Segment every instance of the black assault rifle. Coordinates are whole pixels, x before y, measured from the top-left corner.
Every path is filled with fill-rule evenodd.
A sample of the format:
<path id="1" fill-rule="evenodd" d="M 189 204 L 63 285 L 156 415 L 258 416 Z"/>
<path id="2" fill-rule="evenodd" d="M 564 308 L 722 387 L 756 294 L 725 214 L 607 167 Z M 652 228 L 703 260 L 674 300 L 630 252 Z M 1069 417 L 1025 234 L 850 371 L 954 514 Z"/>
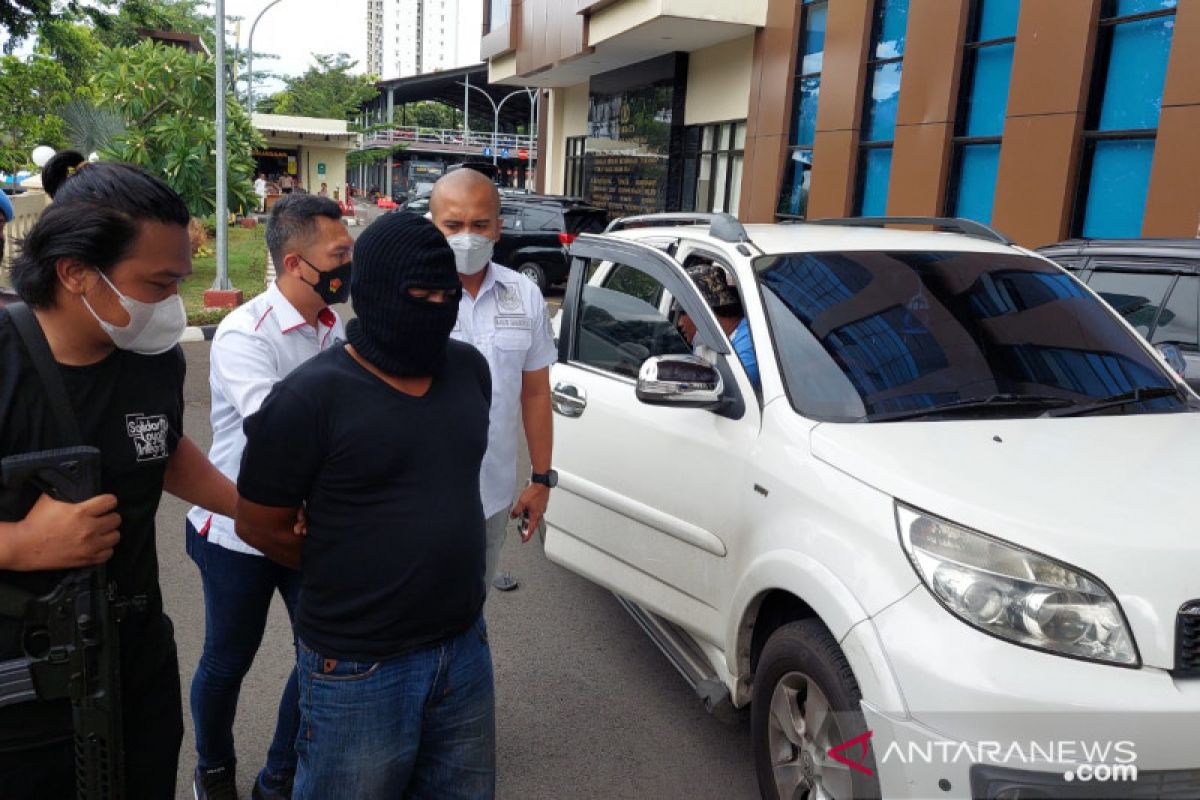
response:
<path id="1" fill-rule="evenodd" d="M 70 571 L 51 592 L 41 597 L 9 585 L 0 585 L 0 614 L 21 621 L 23 658 L 0 662 L 0 706 L 36 700 L 69 699 L 72 705 L 75 749 L 76 788 L 78 800 L 122 800 L 124 796 L 124 757 L 122 739 L 119 666 L 118 622 L 131 603 L 118 597 L 115 585 L 109 583 L 104 564 Z M 84 501 L 100 493 L 100 450 L 79 446 L 12 456 L 0 460 L 3 484 L 14 488 L 28 482 L 58 501 L 73 503 Z"/>

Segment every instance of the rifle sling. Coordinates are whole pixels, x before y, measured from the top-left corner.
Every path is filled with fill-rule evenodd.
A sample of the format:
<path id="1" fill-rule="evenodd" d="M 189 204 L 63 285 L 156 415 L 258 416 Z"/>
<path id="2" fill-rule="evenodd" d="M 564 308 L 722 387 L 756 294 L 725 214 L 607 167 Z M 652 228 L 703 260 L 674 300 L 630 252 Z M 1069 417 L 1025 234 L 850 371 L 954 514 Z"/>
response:
<path id="1" fill-rule="evenodd" d="M 83 445 L 82 436 L 62 378 L 41 327 L 31 309 L 23 301 L 6 306 L 7 310 L 39 375 L 48 401 L 55 418 L 61 439 L 60 446 L 65 447 Z"/>

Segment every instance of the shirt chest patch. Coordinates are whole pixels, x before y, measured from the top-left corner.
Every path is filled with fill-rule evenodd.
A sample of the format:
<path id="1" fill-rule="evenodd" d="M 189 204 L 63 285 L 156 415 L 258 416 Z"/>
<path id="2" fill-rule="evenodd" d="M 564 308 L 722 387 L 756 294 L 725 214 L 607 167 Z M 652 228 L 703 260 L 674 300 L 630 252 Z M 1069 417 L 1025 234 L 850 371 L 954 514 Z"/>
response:
<path id="1" fill-rule="evenodd" d="M 532 320 L 524 316 L 517 317 L 513 316 L 503 316 L 497 315 L 494 322 L 496 330 L 505 329 L 532 330 Z"/>
<path id="2" fill-rule="evenodd" d="M 168 458 L 168 422 L 165 414 L 143 415 L 145 414 L 126 414 L 125 421 L 126 432 L 134 445 L 138 462 L 161 460 Z"/>
<path id="3" fill-rule="evenodd" d="M 519 314 L 525 314 L 524 304 L 518 290 L 509 284 L 499 283 L 494 285 L 498 313 L 506 315 Z"/>

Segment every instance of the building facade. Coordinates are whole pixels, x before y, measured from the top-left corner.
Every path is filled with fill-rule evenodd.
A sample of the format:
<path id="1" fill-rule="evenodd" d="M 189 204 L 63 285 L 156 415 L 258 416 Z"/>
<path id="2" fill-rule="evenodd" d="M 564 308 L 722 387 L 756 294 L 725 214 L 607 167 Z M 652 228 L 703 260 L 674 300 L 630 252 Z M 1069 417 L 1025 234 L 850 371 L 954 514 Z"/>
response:
<path id="1" fill-rule="evenodd" d="M 483 53 L 492 82 L 543 87 L 540 139 L 543 190 L 586 196 L 618 213 L 660 210 L 730 211 L 746 221 L 862 215 L 961 216 L 992 224 L 1025 245 L 1037 246 L 1073 236 L 1196 236 L 1200 216 L 1200 0 L 738 0 L 485 0 Z"/>
<path id="2" fill-rule="evenodd" d="M 482 0 L 367 0 L 367 72 L 386 80 L 456 68 L 479 62 L 479 38 L 482 27 Z"/>

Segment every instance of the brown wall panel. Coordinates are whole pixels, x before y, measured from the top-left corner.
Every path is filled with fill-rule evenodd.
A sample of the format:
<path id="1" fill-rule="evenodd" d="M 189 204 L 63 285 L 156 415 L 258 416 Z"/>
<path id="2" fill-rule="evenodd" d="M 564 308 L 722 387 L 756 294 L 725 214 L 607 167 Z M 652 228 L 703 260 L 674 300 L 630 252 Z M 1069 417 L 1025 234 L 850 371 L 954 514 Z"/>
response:
<path id="1" fill-rule="evenodd" d="M 900 99 L 897 114 L 897 125 L 947 122 L 954 119 L 961 73 L 961 54 L 968 18 L 968 3 L 963 0 L 911 0 L 907 26 Z"/>
<path id="2" fill-rule="evenodd" d="M 769 0 L 766 26 L 756 31 L 755 38 L 742 184 L 738 214 L 740 219 L 747 222 L 773 222 L 782 174 L 787 141 L 790 134 L 790 115 L 800 18 L 799 4 L 794 0 Z"/>
<path id="3" fill-rule="evenodd" d="M 940 216 L 944 208 L 953 128 L 951 122 L 898 126 L 896 130 L 888 196 L 887 213 L 891 215 L 909 215 Z"/>
<path id="4" fill-rule="evenodd" d="M 1200 135 L 1200 105 L 1165 107 L 1161 113 L 1142 232 L 1142 236 L 1174 236 L 1191 237 L 1200 236 Z"/>
<path id="5" fill-rule="evenodd" d="M 819 131 L 815 135 L 812 182 L 808 203 L 808 217 L 814 219 L 829 217 L 842 217 L 850 215 L 853 207 L 859 133 L 853 130 Z"/>
<path id="6" fill-rule="evenodd" d="M 574 4 L 560 0 L 522 0 L 519 10 L 515 2 L 511 12 L 512 19 L 520 18 L 521 26 L 517 41 L 517 72 L 521 75 L 529 75 L 543 70 L 558 62 L 578 55 L 584 50 L 584 18 L 576 13 Z"/>
<path id="7" fill-rule="evenodd" d="M 1022 0 L 1011 77 L 1011 87 L 1007 112 L 1009 117 L 1043 114 L 1076 113 L 1083 109 L 1090 79 L 1100 0 Z"/>
<path id="8" fill-rule="evenodd" d="M 838 0 L 829 4 L 821 86 L 816 127 L 818 131 L 840 131 L 857 129 L 860 123 L 862 108 L 861 96 L 865 78 L 865 63 L 871 30 L 873 3 L 869 0 Z"/>
<path id="9" fill-rule="evenodd" d="M 1168 70 L 1164 87 L 1163 106 L 1175 106 L 1200 104 L 1200 3 L 1185 0 L 1177 6 L 1171 52 L 1169 57 Z M 1195 134 L 1200 138 L 1200 130 Z"/>
<path id="10" fill-rule="evenodd" d="M 1066 237 L 1075 193 L 1081 137 L 1082 117 L 1077 114 L 1055 114 L 1015 118 L 1009 117 L 1005 125 L 993 217 L 993 224 L 1023 245 L 1033 247 L 1056 242 Z"/>

